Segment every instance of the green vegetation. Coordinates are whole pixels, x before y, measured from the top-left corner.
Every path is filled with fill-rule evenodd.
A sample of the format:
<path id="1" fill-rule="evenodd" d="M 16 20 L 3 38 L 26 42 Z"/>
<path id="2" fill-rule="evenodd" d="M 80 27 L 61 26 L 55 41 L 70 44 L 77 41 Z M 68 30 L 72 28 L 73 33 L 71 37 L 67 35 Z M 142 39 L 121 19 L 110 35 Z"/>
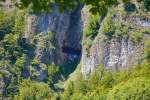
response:
<path id="1" fill-rule="evenodd" d="M 60 69 L 59 71 L 59 66 L 54 65 L 56 64 L 51 64 L 50 66 L 49 64 L 47 71 L 48 71 L 48 75 L 47 79 L 50 85 L 54 85 L 54 82 L 55 84 L 58 79 L 59 74 L 60 72 L 59 73 Z"/>
<path id="2" fill-rule="evenodd" d="M 35 66 L 39 64 L 40 64 L 39 60 L 35 58 L 34 58 L 31 63 L 33 65 L 31 66 Z"/>
<path id="3" fill-rule="evenodd" d="M 41 1 L 37 0 L 33 0 L 29 1 L 21 0 L 22 1 L 18 3 L 16 0 L 16 3 L 19 8 L 26 8 L 30 6 L 33 11 L 36 12 L 46 12 L 44 11 L 48 12 L 51 11 L 51 8 L 48 6 L 51 5 L 54 3 L 58 3 L 56 4 L 59 5 L 59 9 L 60 11 L 64 11 L 64 9 L 68 9 L 71 10 L 75 9 L 78 4 L 79 6 L 79 3 L 87 5 L 92 5 L 92 7 L 90 9 L 91 12 L 95 14 L 95 13 L 106 14 L 108 8 L 113 5 L 118 1 L 116 0 L 92 0 L 94 1 L 86 0 L 76 0 L 72 1 L 66 0 L 54 0 L 50 1 L 52 0 Z"/>
<path id="4" fill-rule="evenodd" d="M 113 88 L 110 92 L 109 91 L 108 98 L 106 99 L 111 100 L 127 100 L 125 99 L 134 100 L 149 100 L 150 96 L 150 79 L 148 78 L 142 77 L 138 77 L 138 78 L 127 80 L 129 81 L 123 82 L 114 87 Z"/>
<path id="5" fill-rule="evenodd" d="M 99 24 L 99 19 L 100 19 L 99 15 L 90 15 L 87 27 L 86 28 L 84 31 L 85 36 L 93 38 L 98 34 L 98 30 L 100 25 Z"/>
<path id="6" fill-rule="evenodd" d="M 14 17 L 13 13 L 7 13 L 3 11 L 0 11 L 0 33 L 3 35 L 0 35 L 0 39 L 2 39 L 5 33 L 7 33 L 11 32 L 12 29 L 14 24 Z"/>
<path id="7" fill-rule="evenodd" d="M 126 99 L 133 100 L 141 100 L 141 99 L 142 98 L 146 98 L 142 100 L 148 100 L 150 97 L 149 93 L 150 89 L 149 91 L 150 84 L 149 86 L 150 80 L 149 81 L 150 75 L 150 70 L 149 63 L 144 63 L 140 65 L 138 65 L 131 70 L 131 72 L 129 71 L 122 71 L 111 73 L 108 71 L 107 71 L 100 67 L 88 80 L 78 79 L 74 82 L 70 82 L 66 88 L 64 94 L 60 97 L 62 97 L 62 100 L 69 100 L 67 99 L 76 100 L 80 100 L 81 98 L 84 100 L 122 100 Z"/>
<path id="8" fill-rule="evenodd" d="M 89 20 L 88 19 L 87 24 L 83 31 L 83 36 L 84 34 L 85 39 L 82 41 L 84 46 L 85 46 L 87 50 L 88 52 L 92 44 L 92 42 L 95 38 L 99 32 L 100 24 L 104 17 L 104 16 L 99 17 L 101 16 L 98 14 L 93 15 L 91 12 L 88 18 Z"/>
<path id="9" fill-rule="evenodd" d="M 150 1 L 148 0 L 140 0 L 141 3 L 141 7 L 143 10 L 150 11 Z"/>
<path id="10" fill-rule="evenodd" d="M 143 37 L 143 33 L 141 31 L 137 31 L 137 29 L 134 33 L 134 31 L 130 33 L 130 36 L 133 42 L 134 41 L 136 43 L 142 42 L 141 41 Z"/>
<path id="11" fill-rule="evenodd" d="M 53 2 L 51 0 L 21 0 L 21 5 L 17 5 L 21 8 L 28 8 L 36 12 L 41 12 L 50 11 L 49 6 L 52 2 L 59 4 L 59 10 L 69 9 L 73 10 L 78 4 L 78 2 L 91 6 L 90 10 L 91 12 L 88 21 L 87 25 L 83 32 L 85 40 L 83 46 L 87 45 L 86 49 L 90 49 L 91 46 L 98 36 L 102 39 L 97 41 L 105 40 L 109 41 L 112 39 L 118 39 L 127 38 L 131 40 L 136 44 L 141 43 L 144 48 L 143 58 L 137 65 L 129 66 L 131 68 L 128 70 L 112 72 L 100 66 L 96 69 L 95 73 L 92 73 L 87 80 L 83 79 L 80 66 L 77 68 L 75 73 L 73 73 L 79 61 L 69 61 L 61 66 L 59 66 L 52 62 L 58 60 L 53 58 L 53 54 L 57 48 L 54 42 L 60 42 L 55 40 L 54 34 L 51 32 L 44 32 L 36 34 L 32 37 L 30 42 L 24 37 L 25 33 L 26 20 L 25 19 L 28 14 L 26 10 L 16 10 L 8 13 L 0 10 L 0 98 L 8 100 L 149 100 L 150 98 L 150 45 L 149 34 L 150 30 L 147 28 L 139 25 L 135 25 L 131 18 L 135 19 L 137 15 L 140 16 L 138 12 L 135 12 L 138 10 L 136 4 L 131 2 L 130 0 L 123 0 L 124 4 L 121 5 L 117 0 L 76 0 L 72 1 L 66 0 L 53 0 Z M 146 12 L 143 13 L 149 12 L 149 0 L 138 0 L 138 1 Z M 124 8 L 122 12 L 118 12 L 120 5 Z M 146 19 L 145 15 L 142 20 Z M 50 57 L 45 57 L 48 55 Z M 134 13 L 136 16 L 134 17 Z M 64 56 L 68 56 L 67 54 Z M 115 5 L 112 7 L 110 6 Z"/>
<path id="12" fill-rule="evenodd" d="M 102 23 L 100 32 L 102 33 L 107 37 L 109 38 L 107 39 L 111 39 L 114 33 L 115 29 L 115 27 L 113 23 L 112 18 L 114 13 L 112 12 L 110 12 L 110 14 L 109 12 L 103 21 L 103 23 Z"/>
<path id="13" fill-rule="evenodd" d="M 15 66 L 21 69 L 24 69 L 22 67 L 25 65 L 26 61 L 26 55 L 24 54 L 16 60 Z"/>
<path id="14" fill-rule="evenodd" d="M 150 40 L 146 40 L 144 44 L 144 55 L 147 61 L 149 62 L 150 60 Z"/>
<path id="15" fill-rule="evenodd" d="M 13 29 L 12 28 L 13 33 L 17 34 L 18 35 L 22 35 L 25 31 L 25 19 L 24 21 L 27 11 L 23 10 L 25 11 L 18 11 L 16 14 L 15 19 L 15 23 Z"/>
<path id="16" fill-rule="evenodd" d="M 144 2 L 144 6 L 146 10 L 150 11 L 150 1 L 148 0 L 143 0 Z"/>
<path id="17" fill-rule="evenodd" d="M 107 14 L 103 21 L 102 20 L 101 26 L 99 30 L 99 33 L 101 37 L 99 37 L 103 40 L 119 39 L 124 38 L 128 38 L 135 43 L 140 43 L 142 40 L 145 33 L 147 34 L 149 33 L 149 29 L 144 27 L 138 26 L 140 25 L 135 25 L 135 23 L 138 24 L 137 22 L 134 22 L 130 19 L 128 19 L 129 18 L 133 18 L 135 17 L 131 15 L 133 14 L 125 13 L 124 13 L 125 11 L 122 12 L 122 15 L 116 14 L 117 11 L 116 8 L 112 8 Z M 127 19 L 127 21 L 127 23 L 124 19 L 122 18 L 128 18 Z M 142 20 L 142 18 L 139 19 L 144 21 L 144 16 Z"/>
<path id="18" fill-rule="evenodd" d="M 34 81 L 28 80 L 24 80 L 20 83 L 19 88 L 19 92 L 16 96 L 15 94 L 14 100 L 42 100 L 40 99 L 45 100 L 51 100 L 52 98 L 52 92 L 47 84 L 43 83 L 41 83 Z"/>

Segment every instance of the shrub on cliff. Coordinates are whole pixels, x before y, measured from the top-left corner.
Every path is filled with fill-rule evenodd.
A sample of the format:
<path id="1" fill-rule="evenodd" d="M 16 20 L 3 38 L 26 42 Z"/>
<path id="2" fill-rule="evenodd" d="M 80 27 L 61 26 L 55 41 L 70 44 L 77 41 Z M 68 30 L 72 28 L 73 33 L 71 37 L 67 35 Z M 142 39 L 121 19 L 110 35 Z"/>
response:
<path id="1" fill-rule="evenodd" d="M 90 15 L 88 24 L 84 32 L 85 36 L 89 37 L 89 35 L 92 39 L 93 38 L 97 35 L 99 28 L 99 22 L 98 22 L 100 17 L 97 15 Z"/>
<path id="2" fill-rule="evenodd" d="M 143 0 L 144 4 L 144 8 L 148 11 L 150 11 L 150 0 Z"/>
<path id="3" fill-rule="evenodd" d="M 150 40 L 146 40 L 144 44 L 144 55 L 147 60 L 150 61 Z"/>
<path id="4" fill-rule="evenodd" d="M 130 12 L 132 12 L 136 10 L 136 6 L 132 3 L 130 2 L 128 2 L 124 4 L 124 7 L 125 11 Z"/>

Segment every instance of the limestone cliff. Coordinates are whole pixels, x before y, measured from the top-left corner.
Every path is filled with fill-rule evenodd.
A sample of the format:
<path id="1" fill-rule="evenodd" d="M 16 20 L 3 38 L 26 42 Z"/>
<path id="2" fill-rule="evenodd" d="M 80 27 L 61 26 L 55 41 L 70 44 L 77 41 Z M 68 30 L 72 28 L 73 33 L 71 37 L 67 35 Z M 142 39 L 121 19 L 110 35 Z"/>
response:
<path id="1" fill-rule="evenodd" d="M 34 68 L 32 68 L 34 73 L 35 72 L 38 73 L 38 77 L 37 75 L 38 80 L 42 81 L 43 80 L 47 77 L 47 71 L 43 70 L 42 69 L 43 65 L 41 65 L 42 64 L 48 65 L 53 63 L 60 66 L 65 66 L 66 68 L 70 68 L 70 70 L 72 73 L 72 71 L 76 65 L 78 63 L 81 56 L 81 46 L 80 42 L 82 38 L 82 32 L 81 13 L 82 5 L 77 6 L 75 10 L 71 12 L 72 11 L 66 11 L 63 13 L 58 12 L 58 7 L 57 5 L 53 5 L 51 13 L 29 13 L 28 17 L 27 15 L 27 20 L 26 31 L 24 36 L 28 43 L 32 43 L 35 44 L 36 48 L 34 52 L 34 59 L 38 60 L 41 63 L 37 66 L 39 67 L 38 69 Z M 33 61 L 33 59 L 29 54 L 29 59 L 31 58 L 31 62 Z M 27 66 L 30 66 L 31 63 L 30 62 Z M 69 66 L 69 67 L 66 66 L 70 65 Z M 37 70 L 40 69 L 42 70 Z M 70 72 L 66 72 L 69 73 L 70 73 Z"/>
<path id="2" fill-rule="evenodd" d="M 90 20 L 90 14 L 88 10 L 80 5 L 72 12 L 65 11 L 63 14 L 58 13 L 56 4 L 53 7 L 53 13 L 37 14 L 29 14 L 27 21 L 27 27 L 26 31 L 25 38 L 27 38 L 29 42 L 32 42 L 32 38 L 36 35 L 41 34 L 46 34 L 49 32 L 53 33 L 53 40 L 48 40 L 44 42 L 45 38 L 38 41 L 37 45 L 42 45 L 43 47 L 45 42 L 50 41 L 54 47 L 46 51 L 44 48 L 40 47 L 36 48 L 35 57 L 42 63 L 48 64 L 53 62 L 59 65 L 62 65 L 69 62 L 80 58 L 80 53 L 77 53 L 82 49 L 81 71 L 85 78 L 99 66 L 101 65 L 105 67 L 106 69 L 114 71 L 117 70 L 122 70 L 129 69 L 130 66 L 141 62 L 143 58 L 143 47 L 144 47 L 143 43 L 145 39 L 149 39 L 149 32 L 150 22 L 149 13 L 143 13 L 134 11 L 128 12 L 123 11 L 123 5 L 121 4 L 111 9 L 106 16 L 99 16 L 97 21 L 98 25 L 97 29 L 93 28 L 97 33 L 92 36 L 84 36 L 84 30 L 87 27 Z M 86 44 L 83 43 L 81 48 L 80 42 L 82 38 L 82 30 L 83 32 L 83 42 L 88 41 L 88 49 Z M 77 52 L 76 54 L 70 54 L 70 51 L 66 49 Z M 51 43 L 47 43 L 49 44 L 44 46 L 47 47 Z"/>
<path id="3" fill-rule="evenodd" d="M 27 27 L 25 37 L 26 38 L 31 42 L 30 40 L 36 35 L 40 33 L 46 33 L 50 32 L 53 33 L 53 37 L 52 44 L 54 45 L 55 49 L 52 53 L 46 53 L 43 49 L 39 48 L 36 51 L 36 57 L 43 63 L 47 63 L 54 62 L 59 65 L 65 64 L 68 59 L 68 61 L 80 58 L 80 55 L 72 55 L 66 52 L 63 52 L 63 47 L 76 48 L 81 50 L 81 46 L 80 41 L 82 37 L 82 33 L 80 16 L 81 8 L 83 8 L 79 5 L 73 12 L 65 11 L 64 13 L 60 14 L 57 10 L 57 6 L 55 5 L 53 5 L 53 12 L 49 13 L 37 14 L 29 14 L 28 18 L 27 19 Z M 42 41 L 40 42 L 39 40 L 40 44 Z M 48 62 L 45 62 L 46 61 Z"/>
<path id="4" fill-rule="evenodd" d="M 146 30 L 150 28 L 150 19 L 149 14 L 142 19 L 140 14 L 125 14 L 121 12 L 118 9 L 117 11 L 113 10 L 116 11 L 112 13 L 107 15 L 101 23 L 101 27 L 98 29 L 99 31 L 94 40 L 91 40 L 90 42 L 92 41 L 92 43 L 88 49 L 86 45 L 83 45 L 82 54 L 81 67 L 81 71 L 84 77 L 87 78 L 90 74 L 92 72 L 98 67 L 103 66 L 107 69 L 112 71 L 119 70 L 124 70 L 128 69 L 134 64 L 136 64 L 141 63 L 141 62 L 144 58 L 143 54 L 144 50 L 144 40 L 150 39 L 149 30 L 147 31 L 143 31 L 141 30 Z M 83 18 L 84 28 L 88 26 L 85 25 L 87 24 L 89 20 L 84 20 L 87 19 L 84 15 Z M 132 36 L 135 31 L 137 33 L 135 34 L 140 34 L 140 37 Z M 117 25 L 122 21 L 125 24 L 120 27 L 121 26 L 114 26 Z M 127 26 L 129 26 L 126 30 L 125 34 L 123 33 L 124 29 L 123 31 L 122 29 Z M 109 22 L 107 22 L 107 16 L 112 16 L 109 20 Z M 88 41 L 90 40 L 89 37 L 84 36 L 85 40 L 87 39 Z M 135 42 L 135 37 L 138 38 L 140 38 L 138 42 L 136 40 Z M 114 33 L 111 33 L 112 26 L 114 29 L 113 28 Z M 109 30 L 106 32 L 103 31 L 108 29 L 106 28 L 109 27 Z M 83 10 L 84 13 L 82 14 L 85 14 L 86 10 Z M 118 30 L 122 30 L 120 31 L 118 33 Z M 134 31 L 133 33 L 131 32 Z M 144 19 L 145 17 L 145 21 Z"/>

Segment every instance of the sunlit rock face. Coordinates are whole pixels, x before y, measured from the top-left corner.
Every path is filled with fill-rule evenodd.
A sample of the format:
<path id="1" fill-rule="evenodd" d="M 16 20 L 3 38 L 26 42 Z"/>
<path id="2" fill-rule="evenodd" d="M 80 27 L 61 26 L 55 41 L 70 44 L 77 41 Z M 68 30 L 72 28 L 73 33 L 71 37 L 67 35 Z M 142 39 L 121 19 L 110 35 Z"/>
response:
<path id="1" fill-rule="evenodd" d="M 141 42 L 137 43 L 133 42 L 133 41 L 131 38 L 127 37 L 123 37 L 118 39 L 114 38 L 108 39 L 104 41 L 103 40 L 101 37 L 102 32 L 99 32 L 92 44 L 92 45 L 88 51 L 84 45 L 83 44 L 82 52 L 81 67 L 81 71 L 85 79 L 87 79 L 89 75 L 97 69 L 97 67 L 103 66 L 108 70 L 112 71 L 121 70 L 128 70 L 132 65 L 140 63 L 144 57 L 143 58 L 144 48 L 143 41 L 147 39 L 150 39 L 150 35 L 143 35 L 143 39 Z M 125 21 L 125 24 L 132 24 L 134 27 L 139 28 L 147 28 L 148 30 L 150 23 L 150 19 L 148 18 L 145 20 L 141 19 L 140 16 L 121 16 L 122 20 Z M 87 17 L 88 17 L 88 13 L 87 12 L 87 16 L 85 15 L 84 15 L 82 19 L 84 19 L 83 22 L 83 26 L 86 27 L 86 23 L 88 22 L 88 18 L 84 18 Z M 86 14 L 86 10 L 83 14 Z M 113 19 L 117 19 L 117 16 L 116 18 Z M 130 31 L 129 29 L 128 31 Z"/>
<path id="2" fill-rule="evenodd" d="M 55 5 L 53 5 L 53 12 L 49 13 L 35 14 L 29 14 L 28 18 L 27 19 L 27 24 L 25 38 L 27 38 L 29 42 L 33 42 L 32 41 L 31 39 L 36 35 L 40 33 L 45 33 L 52 32 L 54 36 L 53 35 L 53 39 L 52 43 L 55 48 L 56 49 L 51 52 L 47 53 L 43 49 L 39 48 L 36 53 L 36 55 L 41 55 L 36 57 L 39 59 L 40 59 L 41 62 L 46 63 L 54 62 L 59 65 L 66 63 L 66 61 L 71 61 L 75 59 L 79 59 L 80 57 L 80 55 L 73 55 L 69 53 L 63 51 L 62 49 L 64 46 L 81 50 L 81 46 L 80 42 L 82 37 L 81 21 L 80 16 L 81 18 L 81 10 L 82 6 L 79 5 L 73 12 L 66 11 L 63 13 L 59 13 L 57 10 L 58 7 Z M 46 60 L 47 60 L 47 62 L 43 62 Z"/>
<path id="3" fill-rule="evenodd" d="M 7 11 L 8 12 L 9 11 L 13 11 L 15 8 L 14 4 L 12 0 L 1 0 L 0 3 L 0 10 Z"/>
<path id="4" fill-rule="evenodd" d="M 82 72 L 85 77 L 86 78 L 89 73 L 94 71 L 95 69 L 101 65 L 104 65 L 106 69 L 113 71 L 118 70 L 124 70 L 129 68 L 129 66 L 135 63 L 138 63 L 138 59 L 139 61 L 141 58 L 140 54 L 141 56 L 143 53 L 142 46 L 137 46 L 133 44 L 130 40 L 126 39 L 122 38 L 124 39 L 118 40 L 111 40 L 106 42 L 102 42 L 98 41 L 92 45 L 90 53 L 90 55 L 83 53 L 82 58 Z M 85 50 L 84 52 L 86 52 Z"/>
<path id="5" fill-rule="evenodd" d="M 131 17 L 127 17 L 123 19 L 127 22 L 125 23 L 131 23 L 136 26 L 149 28 L 150 26 L 150 21 L 149 17 L 144 19 L 145 20 L 142 19 L 138 16 L 135 16 Z"/>
<path id="6" fill-rule="evenodd" d="M 82 32 L 87 26 L 87 25 L 89 18 L 89 11 L 84 8 L 82 10 L 82 6 L 79 5 L 76 9 L 76 10 L 72 12 L 66 11 L 63 13 L 58 13 L 56 4 L 53 7 L 53 12 L 51 13 L 33 14 L 29 14 L 28 18 L 27 19 L 27 24 L 25 38 L 30 42 L 32 42 L 32 40 L 35 35 L 42 34 L 46 34 L 50 32 L 54 33 L 53 38 L 51 42 L 54 47 L 55 48 L 49 49 L 41 48 L 37 48 L 35 53 L 35 57 L 41 61 L 41 63 L 48 64 L 53 62 L 59 65 L 63 65 L 66 63 L 74 62 L 76 59 L 80 59 L 80 55 L 82 55 L 81 64 L 81 71 L 84 77 L 87 78 L 90 74 L 92 72 L 99 66 L 101 65 L 105 67 L 107 69 L 112 71 L 129 69 L 128 68 L 132 65 L 137 63 L 142 59 L 143 51 L 143 47 L 142 43 L 136 44 L 131 39 L 127 37 L 123 37 L 118 39 L 113 38 L 106 41 L 104 41 L 98 37 L 101 37 L 101 32 L 99 32 L 91 44 L 92 44 L 89 51 L 87 51 L 83 43 L 82 47 L 81 44 L 81 40 L 84 40 L 84 36 L 82 39 Z M 143 20 L 138 16 L 119 16 L 116 14 L 117 15 L 113 17 L 113 21 L 118 21 L 117 17 L 121 17 L 124 22 L 126 25 L 131 24 L 137 28 L 138 27 L 144 27 L 149 28 L 150 24 L 150 23 L 149 19 L 145 20 Z M 43 40 L 39 40 L 37 44 L 41 45 L 45 43 Z M 68 50 L 65 49 L 68 48 Z"/>

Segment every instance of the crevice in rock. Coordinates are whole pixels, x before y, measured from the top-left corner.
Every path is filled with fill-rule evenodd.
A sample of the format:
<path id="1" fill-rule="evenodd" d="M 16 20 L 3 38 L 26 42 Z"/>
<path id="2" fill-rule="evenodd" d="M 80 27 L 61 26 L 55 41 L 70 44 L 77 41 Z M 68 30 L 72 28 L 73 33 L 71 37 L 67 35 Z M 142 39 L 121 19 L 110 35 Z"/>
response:
<path id="1" fill-rule="evenodd" d="M 74 55 L 80 56 L 81 54 L 81 50 L 77 48 L 67 47 L 68 46 L 63 46 L 62 48 L 62 52 L 65 53 L 69 54 Z"/>

